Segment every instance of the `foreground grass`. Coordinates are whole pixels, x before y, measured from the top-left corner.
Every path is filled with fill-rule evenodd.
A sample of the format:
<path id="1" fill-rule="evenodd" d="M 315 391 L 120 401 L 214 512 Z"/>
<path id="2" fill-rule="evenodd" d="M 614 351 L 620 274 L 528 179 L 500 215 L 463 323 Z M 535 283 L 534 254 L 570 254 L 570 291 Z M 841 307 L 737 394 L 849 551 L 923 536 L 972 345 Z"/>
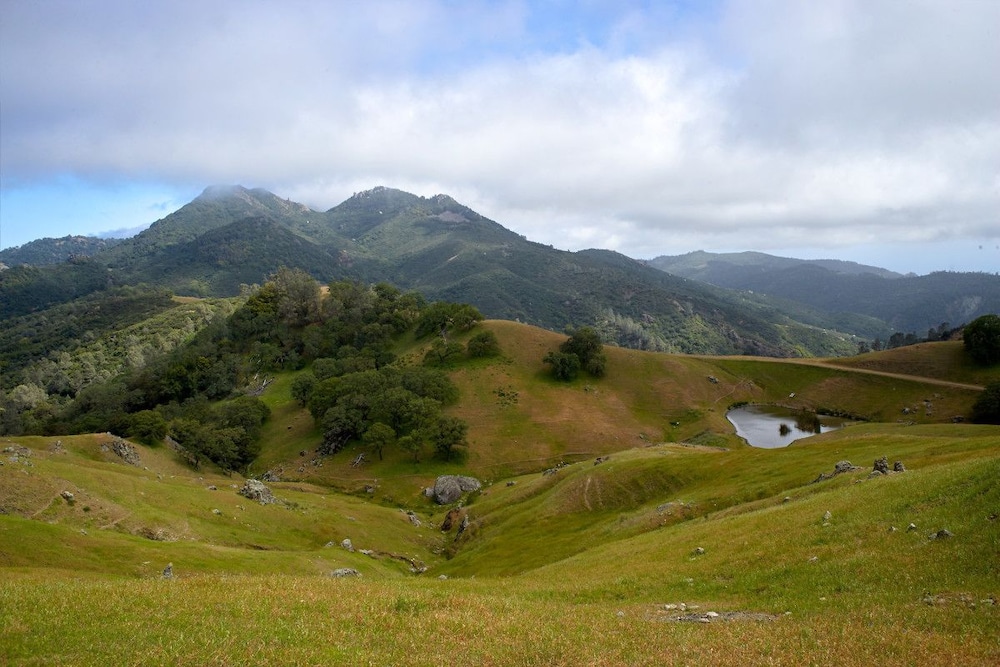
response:
<path id="1" fill-rule="evenodd" d="M 0 665 L 235 665 L 244 664 L 667 665 L 680 664 L 991 665 L 1000 660 L 1000 519 L 1000 455 L 996 429 L 985 427 L 863 427 L 814 445 L 775 452 L 710 450 L 664 446 L 623 453 L 600 465 L 580 464 L 509 487 L 496 485 L 467 509 L 487 519 L 456 557 L 421 576 L 338 549 L 311 548 L 308 540 L 284 551 L 212 546 L 197 542 L 157 543 L 112 531 L 69 539 L 73 523 L 65 515 L 56 523 L 4 518 L 3 551 L 26 557 L 0 571 Z M 866 470 L 812 485 L 798 478 L 830 456 L 854 458 L 885 450 L 902 455 L 912 468 L 904 474 L 868 479 Z M 748 499 L 653 526 L 650 521 L 668 516 L 656 504 L 680 495 L 695 503 L 733 496 Z M 128 569 L 124 563 L 171 557 L 177 565 L 174 580 L 161 579 L 158 568 Z M 702 623 L 671 620 L 690 611 L 743 614 L 733 619 Z M 30 554 L 41 555 L 83 570 L 33 567 Z M 332 566 L 357 566 L 363 577 L 340 580 L 327 575 Z M 578 548 L 557 559 L 558 544 L 576 540 Z M 268 517 L 248 508 L 249 530 Z M 307 510 L 318 501 L 299 490 L 299 505 Z M 774 494 L 753 498 L 770 477 Z M 949 539 L 929 539 L 941 527 L 954 533 Z M 600 497 L 592 480 L 599 473 L 606 476 Z M 289 509 L 269 519 L 277 532 Z M 55 540 L 40 540 L 42 532 L 64 530 Z M 535 564 L 517 552 L 545 554 Z M 59 543 L 68 552 L 58 561 Z M 367 511 L 360 502 L 350 512 Z"/>
<path id="2" fill-rule="evenodd" d="M 914 602 L 897 609 L 882 607 L 844 612 L 823 609 L 774 617 L 707 623 L 670 622 L 662 605 L 630 602 L 578 602 L 570 596 L 520 581 L 371 581 L 273 575 L 256 577 L 206 577 L 169 581 L 13 581 L 0 586 L 0 656 L 9 664 L 107 665 L 373 664 L 390 665 L 556 665 L 787 664 L 888 665 L 921 664 L 958 665 L 995 664 L 1000 655 L 996 634 L 997 608 L 971 608 L 953 599 L 933 606 Z"/>

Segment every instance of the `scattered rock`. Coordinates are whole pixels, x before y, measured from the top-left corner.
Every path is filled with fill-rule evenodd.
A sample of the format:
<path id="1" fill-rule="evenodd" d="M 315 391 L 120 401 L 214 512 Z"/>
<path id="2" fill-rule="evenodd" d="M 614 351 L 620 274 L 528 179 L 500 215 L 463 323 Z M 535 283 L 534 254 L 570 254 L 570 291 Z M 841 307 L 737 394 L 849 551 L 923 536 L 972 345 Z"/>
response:
<path id="1" fill-rule="evenodd" d="M 552 475 L 556 473 L 563 468 L 567 467 L 570 464 L 565 461 L 562 461 L 553 467 L 542 472 L 543 476 L 548 476 Z"/>
<path id="2" fill-rule="evenodd" d="M 917 528 L 916 524 L 915 524 L 911 522 L 908 526 L 907 528 L 907 532 L 910 532 L 916 530 Z"/>
<path id="3" fill-rule="evenodd" d="M 167 565 L 162 572 L 162 578 L 167 579 L 172 579 L 174 575 L 173 574 L 173 567 L 172 562 L 167 564 Z"/>
<path id="4" fill-rule="evenodd" d="M 785 496 L 782 501 L 783 503 L 787 503 L 791 501 L 793 499 L 789 496 Z"/>
<path id="5" fill-rule="evenodd" d="M 693 554 L 696 555 L 701 555 L 705 554 L 705 550 L 704 548 L 699 546 L 694 549 Z"/>
<path id="6" fill-rule="evenodd" d="M 823 521 L 825 522 L 829 522 L 832 518 L 832 513 L 828 510 L 824 513 L 823 517 Z"/>
<path id="7" fill-rule="evenodd" d="M 849 460 L 843 460 L 836 463 L 834 467 L 835 474 L 839 474 L 856 470 L 860 469 L 860 467 L 854 466 L 852 464 Z"/>
<path id="8" fill-rule="evenodd" d="M 853 465 L 850 461 L 846 460 L 836 462 L 833 473 L 825 473 L 821 472 L 816 479 L 814 479 L 812 483 L 828 480 L 840 474 L 861 470 L 861 467 Z"/>
<path id="9" fill-rule="evenodd" d="M 770 621 L 779 617 L 776 615 L 758 612 L 740 611 L 735 611 L 719 612 L 710 611 L 703 613 L 691 613 L 676 615 L 656 616 L 653 620 L 659 620 L 673 622 L 714 623 L 714 622 L 747 620 L 758 621 Z"/>
<path id="10" fill-rule="evenodd" d="M 942 529 L 929 535 L 929 539 L 945 539 L 953 537 L 953 533 L 946 529 Z"/>
<path id="11" fill-rule="evenodd" d="M 416 527 L 421 527 L 421 521 L 413 511 L 405 511 L 405 513 L 409 519 L 410 523 Z"/>
<path id="12" fill-rule="evenodd" d="M 345 538 L 341 543 L 341 547 L 350 552 L 354 552 L 355 550 L 351 540 L 349 538 Z"/>
<path id="13" fill-rule="evenodd" d="M 480 481 L 472 477 L 455 475 L 445 475 L 437 478 L 434 486 L 431 495 L 436 503 L 442 505 L 450 504 L 455 502 L 461 497 L 463 493 L 480 490 L 482 485 Z"/>
<path id="14" fill-rule="evenodd" d="M 66 490 L 61 492 L 61 497 L 69 503 L 73 503 L 75 499 L 74 494 Z"/>
<path id="15" fill-rule="evenodd" d="M 817 562 L 818 562 L 819 558 L 817 556 L 813 556 L 808 559 L 808 562 L 812 563 Z"/>
<path id="16" fill-rule="evenodd" d="M 212 510 L 212 513 L 217 516 L 222 514 L 221 510 L 220 510 L 216 508 Z"/>
<path id="17" fill-rule="evenodd" d="M 352 568 L 339 568 L 330 572 L 330 576 L 337 578 L 360 577 L 361 575 L 356 569 Z"/>
<path id="18" fill-rule="evenodd" d="M 881 458 L 875 460 L 873 466 L 873 471 L 883 475 L 889 473 L 889 468 L 888 461 L 886 456 L 882 456 Z"/>
<path id="19" fill-rule="evenodd" d="M 905 472 L 906 470 L 904 464 L 900 461 L 896 461 L 893 465 L 893 472 Z"/>
<path id="20" fill-rule="evenodd" d="M 49 446 L 49 451 L 53 453 L 66 453 L 66 450 L 61 441 L 62 440 L 57 440 Z"/>
<path id="21" fill-rule="evenodd" d="M 513 481 L 507 481 L 506 484 L 507 487 L 512 487 L 516 485 L 517 483 L 518 482 L 511 480 Z"/>
<path id="22" fill-rule="evenodd" d="M 898 531 L 896 530 L 898 529 L 894 526 L 890 526 L 889 529 L 889 533 Z"/>
<path id="23" fill-rule="evenodd" d="M 448 575 L 444 574 L 442 574 L 438 576 L 438 578 L 439 580 L 444 581 L 448 580 Z"/>
<path id="24" fill-rule="evenodd" d="M 238 494 L 258 502 L 263 505 L 272 504 L 276 503 L 277 501 L 270 489 L 261 480 L 247 479 Z"/>
<path id="25" fill-rule="evenodd" d="M 714 376 L 709 375 L 711 376 L 707 376 L 708 381 L 713 384 L 718 384 L 719 380 Z"/>
<path id="26" fill-rule="evenodd" d="M 595 466 L 607 461 L 611 458 L 609 454 L 608 456 L 604 456 L 598 457 L 594 460 L 594 464 Z"/>
<path id="27" fill-rule="evenodd" d="M 211 491 L 215 491 L 217 490 L 217 486 L 215 485 L 210 485 L 206 488 Z"/>
<path id="28" fill-rule="evenodd" d="M 277 482 L 281 481 L 280 470 L 268 470 L 261 475 L 261 481 L 266 482 Z"/>

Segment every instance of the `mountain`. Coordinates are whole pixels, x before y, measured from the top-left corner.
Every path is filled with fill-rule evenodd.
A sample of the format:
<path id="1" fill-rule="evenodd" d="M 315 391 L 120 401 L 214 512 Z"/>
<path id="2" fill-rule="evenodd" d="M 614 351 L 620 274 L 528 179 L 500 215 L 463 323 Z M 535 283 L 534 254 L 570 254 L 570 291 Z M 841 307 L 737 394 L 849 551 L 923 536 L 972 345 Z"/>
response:
<path id="1" fill-rule="evenodd" d="M 10 267 L 26 264 L 36 266 L 41 266 L 59 264 L 75 257 L 87 257 L 120 244 L 122 239 L 110 238 L 101 238 L 86 236 L 67 236 L 60 238 L 46 238 L 33 241 L 17 247 L 9 248 L 0 251 L 0 264 Z"/>
<path id="2" fill-rule="evenodd" d="M 805 265 L 819 267 L 840 275 L 862 275 L 869 274 L 887 278 L 900 278 L 904 275 L 883 268 L 865 265 L 848 261 L 829 259 L 809 260 L 781 257 L 758 252 L 720 253 L 711 253 L 704 251 L 696 251 L 676 256 L 661 256 L 648 261 L 651 266 L 674 274 L 708 282 L 712 282 L 709 277 L 728 270 L 735 273 L 783 270 Z"/>
<path id="3" fill-rule="evenodd" d="M 15 305 L 0 315 L 23 314 L 109 286 L 144 284 L 167 288 L 182 296 L 229 296 L 238 294 L 242 284 L 260 283 L 281 266 L 301 268 L 320 280 L 351 279 L 366 282 L 387 281 L 402 289 L 418 291 L 430 299 L 471 303 L 487 317 L 515 320 L 555 330 L 586 325 L 597 326 L 605 340 L 629 347 L 678 352 L 782 356 L 839 355 L 857 349 L 849 337 L 825 331 L 834 328 L 829 319 L 802 310 L 802 321 L 788 316 L 767 299 L 733 292 L 671 275 L 609 250 L 567 252 L 530 241 L 445 195 L 422 197 L 383 186 L 361 192 L 323 213 L 262 190 L 228 186 L 207 188 L 199 197 L 132 238 L 94 255 L 85 266 L 32 267 L 33 274 L 0 273 L 0 295 Z"/>
<path id="4" fill-rule="evenodd" d="M 802 260 L 776 257 L 760 253 L 715 254 L 701 251 L 678 256 L 662 256 L 649 261 L 649 265 L 670 273 L 721 287 L 774 297 L 810 308 L 841 320 L 848 314 L 880 320 L 888 331 L 912 332 L 920 335 L 945 323 L 956 327 L 984 314 L 1000 312 L 1000 275 L 983 273 L 938 272 L 923 276 L 902 275 L 874 267 L 833 260 Z M 852 333 L 862 333 L 856 329 L 847 328 Z"/>

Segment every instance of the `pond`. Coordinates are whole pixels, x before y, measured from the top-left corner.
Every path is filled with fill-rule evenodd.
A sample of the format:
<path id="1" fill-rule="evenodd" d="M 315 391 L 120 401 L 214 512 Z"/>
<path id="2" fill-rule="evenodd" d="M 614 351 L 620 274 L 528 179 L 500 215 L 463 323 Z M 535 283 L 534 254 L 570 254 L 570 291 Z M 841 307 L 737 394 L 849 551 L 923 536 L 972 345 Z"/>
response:
<path id="1" fill-rule="evenodd" d="M 816 434 L 838 429 L 853 422 L 849 419 L 815 414 L 808 412 L 799 412 L 778 406 L 756 405 L 746 405 L 730 410 L 727 414 L 727 419 L 735 426 L 737 435 L 744 439 L 752 446 L 762 448 L 784 448 L 793 442 Z"/>

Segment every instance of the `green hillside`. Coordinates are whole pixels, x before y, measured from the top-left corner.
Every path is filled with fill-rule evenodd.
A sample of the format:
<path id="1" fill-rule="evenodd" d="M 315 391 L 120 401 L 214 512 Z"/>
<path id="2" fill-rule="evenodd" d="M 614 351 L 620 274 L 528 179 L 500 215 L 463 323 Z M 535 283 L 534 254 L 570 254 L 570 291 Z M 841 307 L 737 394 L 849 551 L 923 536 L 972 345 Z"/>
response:
<path id="1" fill-rule="evenodd" d="M 452 362 L 448 370 L 460 399 L 446 410 L 469 423 L 467 448 L 451 462 L 390 447 L 383 460 L 359 443 L 324 457 L 314 452 L 322 437 L 308 412 L 292 398 L 293 385 L 308 369 L 278 372 L 260 395 L 271 411 L 251 473 L 271 470 L 279 480 L 266 483 L 279 502 L 262 505 L 238 494 L 245 478 L 207 464 L 194 471 L 170 445 L 130 443 L 138 460 L 123 458 L 121 442 L 111 435 L 5 437 L 0 472 L 0 661 L 6 664 L 433 664 L 685 664 L 988 665 L 1000 660 L 1000 490 L 1000 427 L 951 423 L 953 415 L 968 414 L 982 377 L 950 361 L 955 344 L 940 343 L 880 353 L 853 370 L 829 362 L 681 356 L 606 347 L 607 375 L 564 383 L 553 380 L 540 360 L 566 337 L 508 321 L 488 321 L 451 339 L 465 342 L 478 330 L 495 334 L 501 356 Z M 872 419 L 777 450 L 754 449 L 736 438 L 724 412 L 740 400 L 836 409 Z M 474 474 L 485 486 L 454 505 L 437 505 L 422 493 L 442 473 Z M 402 337 L 394 349 L 401 363 L 417 363 L 431 341 Z M 906 471 L 872 477 L 873 460 L 903 461 Z M 859 468 L 817 481 L 845 459 Z M 361 576 L 329 576 L 345 567 Z"/>
<path id="2" fill-rule="evenodd" d="M 931 329 L 960 326 L 980 316 L 1000 311 L 1000 274 L 941 271 L 922 276 L 905 276 L 874 267 L 833 260 L 799 260 L 752 252 L 734 253 L 709 253 L 701 251 L 678 256 L 662 256 L 649 261 L 650 265 L 669 273 L 725 288 L 752 292 L 780 300 L 782 310 L 804 319 L 799 307 L 821 313 L 831 327 L 864 336 L 885 338 L 894 332 L 913 333 L 921 337 Z M 883 329 L 874 326 L 872 320 L 881 321 Z"/>

